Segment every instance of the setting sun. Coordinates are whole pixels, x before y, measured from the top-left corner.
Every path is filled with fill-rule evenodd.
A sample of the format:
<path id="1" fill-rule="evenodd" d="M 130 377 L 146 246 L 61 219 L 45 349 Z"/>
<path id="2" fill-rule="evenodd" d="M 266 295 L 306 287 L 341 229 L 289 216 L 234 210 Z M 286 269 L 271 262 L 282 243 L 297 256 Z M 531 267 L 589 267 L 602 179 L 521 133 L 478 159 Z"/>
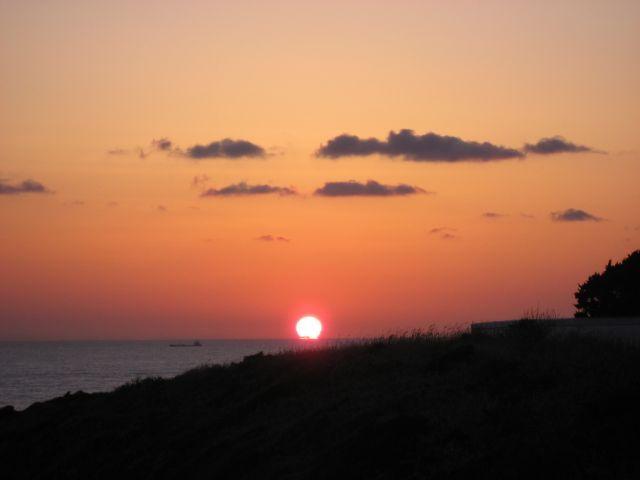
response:
<path id="1" fill-rule="evenodd" d="M 299 337 L 303 339 L 318 339 L 321 333 L 322 329 L 322 325 L 320 321 L 315 317 L 311 316 L 306 316 L 297 321 L 296 327 L 296 331 Z"/>

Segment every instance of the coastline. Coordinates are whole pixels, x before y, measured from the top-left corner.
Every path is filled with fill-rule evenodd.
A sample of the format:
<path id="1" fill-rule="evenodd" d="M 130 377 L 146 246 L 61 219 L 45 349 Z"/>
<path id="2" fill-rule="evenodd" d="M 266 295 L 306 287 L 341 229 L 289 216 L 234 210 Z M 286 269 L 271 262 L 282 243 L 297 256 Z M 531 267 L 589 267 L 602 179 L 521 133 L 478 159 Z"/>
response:
<path id="1" fill-rule="evenodd" d="M 324 478 L 353 477 L 404 478 L 430 476 L 437 478 L 490 478 L 586 477 L 605 471 L 610 478 L 640 471 L 640 461 L 633 452 L 640 416 L 636 407 L 640 394 L 640 348 L 585 336 L 550 336 L 534 328 L 515 329 L 504 336 L 461 334 L 450 336 L 424 334 L 379 339 L 356 345 L 273 354 L 258 353 L 228 365 L 196 368 L 172 379 L 148 378 L 127 384 L 107 393 L 86 394 L 80 392 L 33 405 L 20 413 L 4 411 L 0 418 L 0 455 L 11 478 L 45 478 L 65 471 L 65 478 L 109 478 L 124 474 L 147 478 L 163 478 L 213 476 L 217 478 Z"/>

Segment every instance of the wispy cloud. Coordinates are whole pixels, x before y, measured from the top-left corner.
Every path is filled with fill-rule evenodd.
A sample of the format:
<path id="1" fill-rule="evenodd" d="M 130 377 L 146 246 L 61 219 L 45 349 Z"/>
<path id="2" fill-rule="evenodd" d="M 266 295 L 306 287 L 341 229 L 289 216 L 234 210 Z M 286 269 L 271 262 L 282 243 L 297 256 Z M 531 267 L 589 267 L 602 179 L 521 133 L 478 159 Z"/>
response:
<path id="1" fill-rule="evenodd" d="M 481 215 L 485 218 L 490 219 L 497 219 L 506 217 L 507 215 L 501 213 L 493 212 L 485 212 Z"/>
<path id="2" fill-rule="evenodd" d="M 327 182 L 321 188 L 317 188 L 314 195 L 331 197 L 348 196 L 380 196 L 384 197 L 393 196 L 402 196 L 425 193 L 430 193 L 418 187 L 405 184 L 391 185 L 385 185 L 373 180 L 362 183 L 351 180 L 342 182 Z"/>
<path id="3" fill-rule="evenodd" d="M 160 137 L 162 138 L 152 140 L 148 146 L 129 149 L 117 148 L 106 151 L 110 155 L 120 155 L 135 154 L 140 158 L 146 158 L 155 153 L 166 153 L 171 155 L 189 158 L 193 160 L 218 159 L 234 159 L 263 157 L 267 156 L 266 150 L 262 147 L 254 143 L 247 140 L 226 138 L 204 144 L 197 144 L 183 149 L 176 145 L 168 137 Z"/>
<path id="4" fill-rule="evenodd" d="M 125 149 L 119 148 L 115 148 L 113 149 L 107 150 L 107 154 L 110 155 L 118 156 L 119 155 L 126 155 L 130 153 L 130 151 Z"/>
<path id="5" fill-rule="evenodd" d="M 282 236 L 276 236 L 268 234 L 269 235 L 263 235 L 256 238 L 256 240 L 266 242 L 285 242 L 287 243 L 291 241 L 290 239 Z"/>
<path id="6" fill-rule="evenodd" d="M 525 152 L 530 153 L 545 155 L 563 153 L 578 153 L 582 152 L 601 153 L 605 153 L 600 151 L 595 150 L 590 147 L 573 143 L 560 136 L 543 138 L 536 143 L 532 144 L 526 143 L 523 149 Z"/>
<path id="7" fill-rule="evenodd" d="M 365 156 L 375 154 L 393 157 L 402 156 L 406 161 L 427 162 L 490 161 L 524 157 L 523 153 L 516 149 L 501 146 L 486 142 L 467 141 L 458 137 L 442 135 L 431 132 L 421 135 L 416 135 L 413 130 L 403 129 L 398 132 L 390 131 L 385 141 L 374 138 L 361 138 L 355 135 L 343 134 L 332 139 L 318 149 L 316 156 L 335 159 L 348 156 Z"/>
<path id="8" fill-rule="evenodd" d="M 134 154 L 143 159 L 157 152 L 174 153 L 180 153 L 180 149 L 174 146 L 172 141 L 165 137 L 160 137 L 162 138 L 152 140 L 147 147 L 135 147 L 130 149 L 118 148 L 107 150 L 108 155 L 118 156 Z"/>
<path id="9" fill-rule="evenodd" d="M 263 195 L 268 194 L 277 194 L 283 196 L 288 196 L 297 195 L 297 191 L 292 187 L 283 187 L 264 184 L 251 185 L 244 182 L 233 184 L 220 188 L 221 189 L 210 188 L 204 191 L 201 195 L 203 197 L 216 197 L 239 196 Z"/>
<path id="10" fill-rule="evenodd" d="M 192 188 L 199 188 L 207 184 L 210 179 L 209 175 L 204 174 L 200 174 L 202 175 L 197 175 L 193 177 L 191 184 Z"/>
<path id="11" fill-rule="evenodd" d="M 459 237 L 453 232 L 457 232 L 457 228 L 445 227 L 436 227 L 429 230 L 429 234 L 436 236 L 444 240 L 451 240 Z"/>
<path id="12" fill-rule="evenodd" d="M 30 179 L 17 183 L 12 184 L 8 183 L 4 179 L 0 179 L 0 195 L 8 195 L 33 194 L 53 193 L 40 182 Z"/>
<path id="13" fill-rule="evenodd" d="M 552 212 L 551 217 L 553 221 L 562 222 L 582 222 L 586 221 L 599 222 L 605 220 L 602 218 L 580 209 L 569 208 L 563 211 Z"/>
<path id="14" fill-rule="evenodd" d="M 446 232 L 450 232 L 457 231 L 457 229 L 448 227 L 436 227 L 429 230 L 430 235 L 431 234 L 436 234 Z"/>

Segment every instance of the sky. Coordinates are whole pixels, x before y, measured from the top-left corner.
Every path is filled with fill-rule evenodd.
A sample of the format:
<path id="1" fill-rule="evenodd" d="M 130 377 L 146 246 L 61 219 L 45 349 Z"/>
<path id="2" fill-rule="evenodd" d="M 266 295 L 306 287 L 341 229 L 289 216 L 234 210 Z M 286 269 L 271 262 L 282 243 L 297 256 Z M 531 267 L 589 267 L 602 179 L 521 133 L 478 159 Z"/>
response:
<path id="1" fill-rule="evenodd" d="M 427 327 L 463 327 L 471 322 L 518 318 L 529 309 L 555 310 L 559 316 L 572 316 L 575 287 L 591 274 L 640 247 L 640 90 L 640 3 L 635 1 L 463 1 L 245 1 L 156 0 L 0 1 L 0 340 L 223 338 L 286 338 L 294 336 L 295 319 L 310 313 L 322 318 L 325 337 L 380 335 Z"/>

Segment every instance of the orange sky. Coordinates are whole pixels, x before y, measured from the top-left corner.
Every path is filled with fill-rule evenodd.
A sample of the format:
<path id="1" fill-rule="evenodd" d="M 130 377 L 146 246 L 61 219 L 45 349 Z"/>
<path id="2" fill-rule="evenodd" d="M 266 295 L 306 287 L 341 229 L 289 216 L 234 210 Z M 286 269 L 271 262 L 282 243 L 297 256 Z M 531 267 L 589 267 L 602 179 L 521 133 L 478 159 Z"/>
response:
<path id="1" fill-rule="evenodd" d="M 640 122 L 640 4 L 635 1 L 438 1 L 58 1 L 0 1 L 0 339 L 199 338 L 291 337 L 296 317 L 311 312 L 323 318 L 326 337 L 372 335 L 413 328 L 517 317 L 526 309 L 540 307 L 571 316 L 575 286 L 594 271 L 640 247 L 640 143 L 638 133 Z M 493 161 L 412 161 L 403 155 L 346 156 L 336 159 L 316 157 L 317 148 L 343 133 L 384 141 L 391 130 L 412 129 L 417 136 L 430 132 L 517 149 L 555 135 L 598 152 L 559 153 Z M 434 193 L 399 196 L 322 197 L 312 193 L 327 182 L 353 181 L 412 185 Z M 266 150 L 262 158 L 189 158 L 187 148 L 227 138 L 246 140 Z M 241 183 L 297 188 L 299 195 L 199 196 L 206 189 Z M 164 136 L 182 153 L 156 152 L 140 159 L 137 150 Z M 583 210 L 602 221 L 552 221 L 550 214 L 571 208 Z M 48 193 L 6 191 L 29 178 L 46 186 Z M 257 241 L 264 235 L 283 236 L 290 241 Z M 204 175 L 208 178 L 195 188 L 192 178 Z"/>

